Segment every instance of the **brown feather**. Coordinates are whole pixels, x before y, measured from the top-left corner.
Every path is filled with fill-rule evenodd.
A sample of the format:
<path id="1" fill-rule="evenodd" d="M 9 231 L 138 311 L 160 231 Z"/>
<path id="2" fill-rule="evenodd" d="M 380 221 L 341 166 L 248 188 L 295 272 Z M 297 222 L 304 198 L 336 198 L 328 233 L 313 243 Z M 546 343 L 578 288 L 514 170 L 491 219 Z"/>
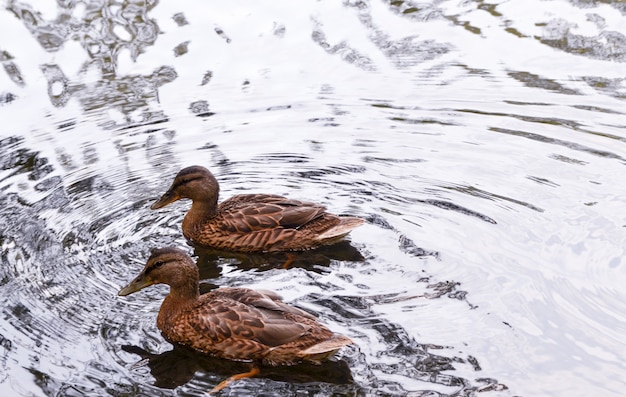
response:
<path id="1" fill-rule="evenodd" d="M 179 199 L 188 198 L 192 200 L 192 206 L 183 220 L 183 234 L 192 244 L 227 251 L 254 252 L 299 251 L 335 243 L 344 237 L 353 229 L 364 223 L 364 219 L 353 217 L 341 217 L 327 212 L 324 206 L 310 202 L 291 199 L 276 195 L 266 194 L 246 194 L 233 196 L 218 205 L 219 184 L 208 169 L 198 166 L 192 166 L 181 170 L 168 190 L 151 208 L 160 208 Z"/>
<path id="2" fill-rule="evenodd" d="M 186 253 L 174 248 L 165 248 L 154 251 L 141 274 L 126 287 L 120 291 L 120 295 L 127 295 L 153 284 L 163 283 L 170 285 L 170 292 L 162 303 L 157 320 L 157 326 L 169 341 L 215 356 L 232 360 L 255 361 L 269 365 L 290 365 L 305 361 L 316 363 L 335 354 L 342 347 L 353 342 L 343 335 L 336 334 L 320 323 L 311 314 L 283 302 L 277 293 L 243 288 L 220 288 L 199 296 L 199 277 L 197 267 Z"/>

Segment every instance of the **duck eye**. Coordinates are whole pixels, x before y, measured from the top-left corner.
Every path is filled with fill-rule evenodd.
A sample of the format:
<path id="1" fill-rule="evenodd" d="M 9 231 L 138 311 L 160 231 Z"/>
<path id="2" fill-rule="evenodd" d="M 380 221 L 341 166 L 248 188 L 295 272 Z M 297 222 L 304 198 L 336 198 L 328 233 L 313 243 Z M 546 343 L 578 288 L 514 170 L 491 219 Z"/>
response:
<path id="1" fill-rule="evenodd" d="M 149 267 L 145 270 L 145 275 L 147 275 L 165 264 L 167 262 L 163 261 L 156 261 Z"/>

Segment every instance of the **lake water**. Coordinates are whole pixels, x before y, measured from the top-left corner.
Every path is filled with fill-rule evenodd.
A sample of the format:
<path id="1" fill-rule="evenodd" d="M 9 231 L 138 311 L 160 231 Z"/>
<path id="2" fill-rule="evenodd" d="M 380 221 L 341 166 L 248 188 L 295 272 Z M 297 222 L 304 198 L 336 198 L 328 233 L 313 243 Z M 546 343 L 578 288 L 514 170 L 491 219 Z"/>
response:
<path id="1" fill-rule="evenodd" d="M 317 314 L 329 327 L 354 339 L 356 346 L 342 350 L 337 361 L 324 366 L 267 369 L 258 377 L 234 383 L 221 395 L 368 396 L 623 396 L 626 388 L 626 262 L 625 168 L 626 162 L 626 2 L 592 0 L 550 1 L 248 1 L 210 2 L 176 1 L 3 1 L 0 11 L 0 280 L 0 394 L 4 396 L 200 396 L 238 369 L 235 364 L 172 349 L 156 328 L 156 314 L 168 287 L 155 287 L 121 299 L 115 293 L 139 272 L 153 247 L 178 246 L 193 254 L 207 285 L 243 286 L 276 290 L 286 301 Z M 149 209 L 180 169 L 194 163 L 210 168 L 221 183 L 221 199 L 240 193 L 267 192 L 321 202 L 333 212 L 364 217 L 368 223 L 352 233 L 349 243 L 299 256 L 289 269 L 281 269 L 282 257 L 225 256 L 187 246 L 179 227 L 189 203 L 177 203 L 157 212 Z"/>

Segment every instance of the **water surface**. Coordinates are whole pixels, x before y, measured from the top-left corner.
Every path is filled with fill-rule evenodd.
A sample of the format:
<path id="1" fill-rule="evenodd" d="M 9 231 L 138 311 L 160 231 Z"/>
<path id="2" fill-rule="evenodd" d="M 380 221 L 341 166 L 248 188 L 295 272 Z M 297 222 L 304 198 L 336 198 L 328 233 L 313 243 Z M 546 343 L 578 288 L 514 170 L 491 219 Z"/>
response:
<path id="1" fill-rule="evenodd" d="M 422 3 L 399 1 L 159 2 L 124 1 L 40 2 L 4 1 L 0 16 L 0 247 L 0 392 L 9 396 L 201 395 L 243 366 L 171 348 L 155 327 L 156 312 L 168 288 L 154 287 L 124 299 L 115 293 L 139 272 L 153 247 L 174 245 L 185 248 L 197 260 L 205 287 L 243 286 L 276 290 L 289 302 L 312 312 L 332 329 L 350 336 L 357 345 L 342 351 L 336 362 L 317 368 L 266 369 L 261 376 L 234 384 L 221 395 L 564 396 L 622 396 L 626 326 L 624 193 L 626 8 L 623 2 L 514 0 L 509 2 L 449 1 Z M 300 256 L 290 269 L 281 269 L 282 257 L 227 256 L 187 246 L 179 227 L 189 203 L 178 203 L 156 212 L 149 209 L 180 169 L 194 163 L 210 168 L 221 183 L 221 199 L 240 193 L 268 192 L 321 202 L 333 212 L 361 216 L 368 223 L 352 233 L 349 243 Z"/>

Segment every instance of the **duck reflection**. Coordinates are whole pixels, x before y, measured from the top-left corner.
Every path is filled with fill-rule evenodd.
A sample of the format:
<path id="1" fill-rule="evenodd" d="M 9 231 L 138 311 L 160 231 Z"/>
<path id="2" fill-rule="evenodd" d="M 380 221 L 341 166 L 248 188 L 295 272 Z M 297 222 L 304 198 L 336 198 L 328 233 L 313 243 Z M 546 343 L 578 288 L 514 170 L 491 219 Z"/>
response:
<path id="1" fill-rule="evenodd" d="M 226 262 L 242 270 L 253 270 L 263 271 L 280 268 L 300 268 L 318 273 L 322 273 L 325 267 L 329 266 L 332 261 L 363 262 L 365 259 L 358 249 L 345 240 L 332 245 L 306 251 L 267 253 L 237 253 L 200 247 L 194 247 L 194 254 L 197 258 L 197 263 L 200 270 L 200 278 L 204 280 L 218 278 L 221 273 L 221 265 Z"/>
<path id="2" fill-rule="evenodd" d="M 145 365 L 149 367 L 151 375 L 155 378 L 154 385 L 160 388 L 173 389 L 190 381 L 199 370 L 225 377 L 244 372 L 250 371 L 253 367 L 254 363 L 232 361 L 213 357 L 192 351 L 181 346 L 174 346 L 173 350 L 157 354 L 151 353 L 138 346 L 130 345 L 123 345 L 122 350 L 140 356 L 142 360 L 135 364 L 135 368 Z M 256 377 L 262 377 L 277 381 L 296 383 L 327 383 L 339 385 L 345 385 L 354 383 L 349 366 L 344 360 L 328 361 L 321 365 L 303 363 L 298 365 L 278 367 L 260 367 L 260 374 Z"/>

